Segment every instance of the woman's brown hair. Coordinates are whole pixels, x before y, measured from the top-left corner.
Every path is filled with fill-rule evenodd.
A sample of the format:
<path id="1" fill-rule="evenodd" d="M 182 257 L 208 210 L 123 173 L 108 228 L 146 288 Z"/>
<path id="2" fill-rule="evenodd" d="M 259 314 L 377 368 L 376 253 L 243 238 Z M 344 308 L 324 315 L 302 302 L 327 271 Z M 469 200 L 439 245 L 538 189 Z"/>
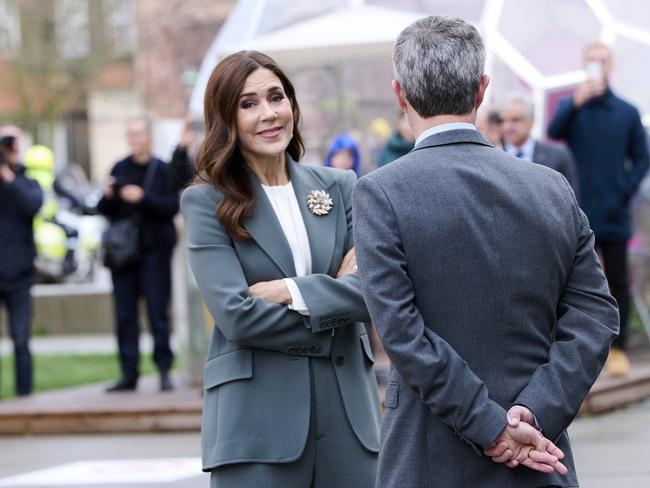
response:
<path id="1" fill-rule="evenodd" d="M 232 238 L 238 240 L 248 240 L 251 234 L 242 226 L 243 221 L 253 213 L 256 205 L 255 192 L 250 178 L 245 167 L 245 162 L 239 147 L 236 121 L 240 96 L 249 75 L 254 71 L 261 68 L 270 70 L 278 77 L 291 104 L 294 122 L 293 136 L 286 150 L 295 161 L 299 161 L 304 151 L 304 144 L 298 127 L 300 114 L 294 88 L 288 78 L 273 59 L 257 51 L 240 51 L 225 58 L 215 68 L 208 82 L 205 95 L 204 111 L 206 134 L 197 156 L 196 168 L 199 181 L 208 182 L 223 193 L 223 199 L 217 209 L 216 216 Z"/>

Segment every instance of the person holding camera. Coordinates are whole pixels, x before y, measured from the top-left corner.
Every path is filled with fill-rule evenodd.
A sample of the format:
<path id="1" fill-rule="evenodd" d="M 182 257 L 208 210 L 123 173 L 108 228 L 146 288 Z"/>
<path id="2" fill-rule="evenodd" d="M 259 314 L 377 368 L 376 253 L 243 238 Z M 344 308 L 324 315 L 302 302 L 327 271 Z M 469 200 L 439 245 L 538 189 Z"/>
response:
<path id="1" fill-rule="evenodd" d="M 600 43 L 592 43 L 585 48 L 584 57 L 587 79 L 575 89 L 572 96 L 561 101 L 548 128 L 548 135 L 552 138 L 565 141 L 573 154 L 578 172 L 581 197 L 581 206 L 588 218 L 595 235 L 596 249 L 601 257 L 610 289 L 618 304 L 620 317 L 620 334 L 613 343 L 606 366 L 607 372 L 613 376 L 623 376 L 629 372 L 630 366 L 626 352 L 627 329 L 630 307 L 630 300 L 627 254 L 628 242 L 632 234 L 632 219 L 630 204 L 650 164 L 647 136 L 638 111 L 633 105 L 617 96 L 610 88 L 609 81 L 612 68 L 612 56 L 608 47 Z"/>
<path id="2" fill-rule="evenodd" d="M 33 283 L 33 264 L 36 252 L 32 229 L 34 216 L 38 213 L 43 201 L 43 193 L 37 182 L 25 177 L 25 169 L 19 162 L 21 131 L 15 126 L 1 126 L 0 132 L 0 303 L 4 303 L 8 312 L 10 333 L 14 344 L 15 370 L 15 391 L 18 396 L 31 395 L 33 384 L 32 361 L 29 345 L 32 303 L 30 290 Z"/>
<path id="3" fill-rule="evenodd" d="M 106 391 L 110 392 L 131 391 L 136 388 L 138 379 L 139 345 L 138 300 L 144 295 L 150 326 L 154 341 L 154 361 L 160 373 L 160 387 L 163 391 L 172 389 L 169 373 L 173 359 L 170 341 L 169 307 L 171 298 L 171 259 L 176 240 L 176 234 L 173 219 L 178 210 L 178 200 L 177 193 L 172 186 L 167 164 L 152 156 L 150 123 L 145 119 L 132 119 L 127 125 L 127 137 L 131 155 L 115 164 L 103 188 L 103 196 L 98 205 L 99 212 L 110 219 L 110 227 L 104 237 L 105 263 L 111 270 L 112 275 L 117 337 L 122 375 L 121 379 Z M 126 248 L 135 243 L 134 255 L 126 258 L 119 248 Z M 127 221 L 134 222 L 132 231 L 118 233 L 110 231 L 129 227 L 121 225 Z M 116 249 L 111 249 L 107 244 L 109 234 Z"/>

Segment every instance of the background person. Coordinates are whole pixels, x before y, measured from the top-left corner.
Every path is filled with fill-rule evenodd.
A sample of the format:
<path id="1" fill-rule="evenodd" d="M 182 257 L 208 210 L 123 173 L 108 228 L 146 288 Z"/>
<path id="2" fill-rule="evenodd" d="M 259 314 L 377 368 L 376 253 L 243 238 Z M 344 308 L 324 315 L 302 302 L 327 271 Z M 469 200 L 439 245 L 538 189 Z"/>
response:
<path id="1" fill-rule="evenodd" d="M 14 126 L 0 126 L 0 302 L 6 306 L 8 313 L 9 330 L 14 347 L 15 389 L 17 396 L 31 395 L 33 387 L 33 371 L 32 360 L 29 344 L 32 310 L 31 288 L 34 280 L 34 261 L 36 254 L 33 233 L 33 220 L 43 202 L 43 192 L 37 182 L 25 177 L 25 169 L 20 163 L 20 146 L 23 138 L 20 129 Z"/>
<path id="2" fill-rule="evenodd" d="M 632 232 L 630 202 L 646 172 L 649 164 L 647 136 L 636 108 L 613 93 L 609 85 L 609 78 L 612 68 L 612 60 L 609 48 L 599 42 L 588 45 L 584 52 L 585 69 L 588 75 L 586 81 L 577 87 L 572 96 L 561 101 L 548 129 L 549 137 L 566 141 L 577 164 L 581 196 L 581 205 L 587 216 L 596 238 L 596 247 L 603 260 L 605 271 L 611 291 L 619 306 L 620 320 L 620 334 L 613 344 L 606 367 L 611 375 L 625 375 L 629 370 L 629 361 L 625 353 L 630 305 L 627 247 Z"/>
<path id="3" fill-rule="evenodd" d="M 103 188 L 103 196 L 98 205 L 98 211 L 113 221 L 129 217 L 135 214 L 139 215 L 139 256 L 136 263 L 117 269 L 111 269 L 116 322 L 116 330 L 122 376 L 117 383 L 107 389 L 108 392 L 132 391 L 136 388 L 139 375 L 139 335 L 138 304 L 140 297 L 144 297 L 150 326 L 154 341 L 153 359 L 160 373 L 160 390 L 171 390 L 172 386 L 169 374 L 174 359 L 170 344 L 170 332 L 169 309 L 171 297 L 171 260 L 176 239 L 176 234 L 173 219 L 178 210 L 178 197 L 165 163 L 151 154 L 151 135 L 149 122 L 145 119 L 133 119 L 127 125 L 126 135 L 131 152 L 129 156 L 115 164 Z M 150 185 L 145 190 L 147 175 L 151 170 Z"/>
<path id="4" fill-rule="evenodd" d="M 570 184 L 579 200 L 579 185 L 574 162 L 571 155 L 567 149 L 558 145 L 544 142 L 531 137 L 531 133 L 534 123 L 534 106 L 532 100 L 525 93 L 511 93 L 501 107 L 500 112 L 500 117 L 502 121 L 502 131 L 503 149 L 510 154 L 518 158 L 547 166 L 561 173 Z"/>
<path id="5" fill-rule="evenodd" d="M 477 112 L 475 124 L 478 131 L 495 147 L 500 147 L 503 143 L 503 121 L 499 113 L 499 111 L 493 108 L 480 108 Z"/>
<path id="6" fill-rule="evenodd" d="M 413 149 L 415 138 L 404 114 L 400 112 L 397 122 L 397 129 L 388 140 L 380 156 L 378 164 L 379 167 L 383 166 L 397 159 L 411 151 Z"/>
<path id="7" fill-rule="evenodd" d="M 330 146 L 325 161 L 325 166 L 345 170 L 353 170 L 358 176 L 361 168 L 360 154 L 358 144 L 354 138 L 349 133 L 343 133 L 336 137 Z"/>

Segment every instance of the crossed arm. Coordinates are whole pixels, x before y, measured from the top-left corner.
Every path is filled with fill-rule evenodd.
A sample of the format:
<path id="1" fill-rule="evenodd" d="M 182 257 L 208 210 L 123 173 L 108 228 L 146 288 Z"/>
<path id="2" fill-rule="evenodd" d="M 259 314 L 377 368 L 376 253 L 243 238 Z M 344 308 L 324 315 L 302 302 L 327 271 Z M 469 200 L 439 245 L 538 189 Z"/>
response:
<path id="1" fill-rule="evenodd" d="M 217 326 L 227 340 L 244 345 L 286 353 L 291 344 L 321 346 L 309 350 L 305 355 L 320 356 L 329 354 L 329 334 L 316 333 L 312 318 L 303 316 L 287 307 L 286 286 L 282 280 L 254 284 L 249 287 L 233 243 L 225 230 L 215 218 L 214 211 L 217 203 L 212 196 L 201 187 L 191 187 L 183 193 L 181 205 L 186 225 L 186 235 L 190 264 L 205 303 L 212 316 L 217 319 Z M 323 294 L 327 295 L 323 299 L 331 310 L 340 312 L 346 309 L 365 316 L 367 321 L 367 311 L 357 282 L 358 276 L 347 273 L 354 264 L 354 252 L 349 252 L 339 271 L 342 275 L 338 279 L 324 275 L 311 275 L 307 277 L 321 284 L 314 289 L 324 290 Z M 317 332 L 323 332 L 319 327 Z"/>

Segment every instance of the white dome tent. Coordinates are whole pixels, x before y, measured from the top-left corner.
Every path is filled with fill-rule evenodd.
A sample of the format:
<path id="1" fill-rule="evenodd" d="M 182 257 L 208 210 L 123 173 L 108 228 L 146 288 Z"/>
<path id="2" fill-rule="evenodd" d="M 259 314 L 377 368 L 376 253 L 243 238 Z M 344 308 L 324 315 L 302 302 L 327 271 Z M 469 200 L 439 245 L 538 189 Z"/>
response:
<path id="1" fill-rule="evenodd" d="M 204 92 L 210 73 L 220 58 L 241 49 L 256 49 L 270 54 L 285 66 L 295 68 L 313 65 L 323 65 L 358 59 L 389 57 L 392 43 L 400 30 L 417 18 L 435 13 L 459 16 L 475 23 L 483 33 L 487 50 L 487 71 L 493 78 L 491 94 L 496 99 L 513 89 L 528 88 L 536 103 L 536 133 L 541 136 L 548 116 L 549 102 L 556 93 L 562 93 L 584 78 L 580 60 L 583 45 L 595 39 L 612 46 L 616 66 L 611 83 L 640 108 L 645 125 L 650 125 L 650 93 L 646 88 L 650 82 L 650 68 L 638 60 L 650 57 L 650 3 L 644 0 L 551 0 L 522 2 L 518 0 L 311 0 L 307 2 L 289 2 L 285 0 L 240 0 L 213 42 L 204 59 L 190 102 L 190 112 L 202 113 Z"/>

